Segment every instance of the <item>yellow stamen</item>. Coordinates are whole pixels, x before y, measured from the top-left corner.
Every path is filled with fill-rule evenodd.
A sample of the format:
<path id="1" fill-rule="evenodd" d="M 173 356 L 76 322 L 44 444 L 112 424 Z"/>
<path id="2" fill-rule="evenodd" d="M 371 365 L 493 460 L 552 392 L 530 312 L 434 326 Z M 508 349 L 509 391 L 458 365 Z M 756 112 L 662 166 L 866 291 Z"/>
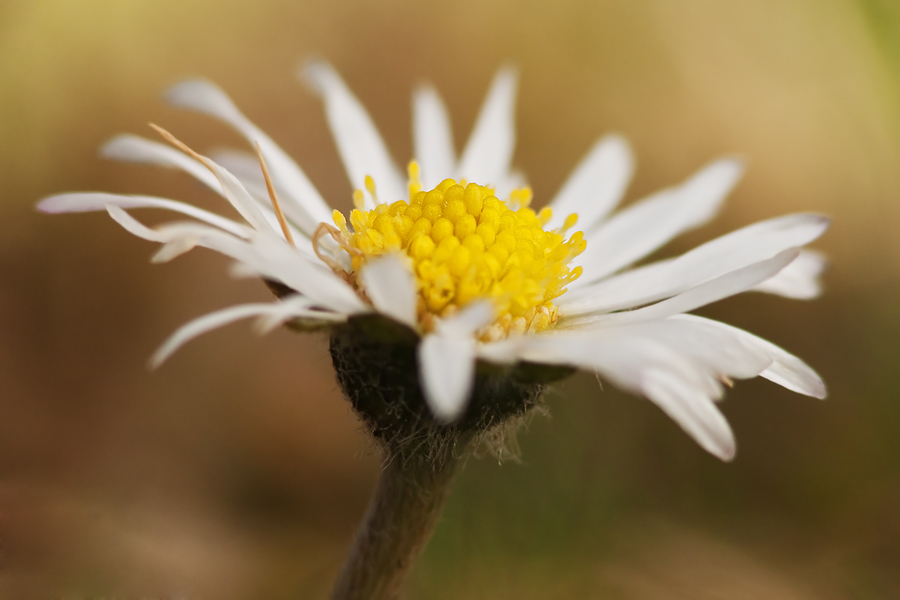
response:
<path id="1" fill-rule="evenodd" d="M 378 204 L 378 198 L 377 194 L 374 179 L 369 175 L 365 175 L 365 186 L 370 195 L 376 204 Z"/>
<path id="2" fill-rule="evenodd" d="M 356 209 L 361 210 L 365 209 L 365 202 L 364 195 L 362 191 L 356 188 L 353 193 L 353 204 Z"/>
<path id="3" fill-rule="evenodd" d="M 408 170 L 408 182 L 409 196 L 411 198 L 421 191 L 422 187 L 420 179 L 420 171 L 418 163 L 413 160 L 408 165 L 407 172 Z"/>

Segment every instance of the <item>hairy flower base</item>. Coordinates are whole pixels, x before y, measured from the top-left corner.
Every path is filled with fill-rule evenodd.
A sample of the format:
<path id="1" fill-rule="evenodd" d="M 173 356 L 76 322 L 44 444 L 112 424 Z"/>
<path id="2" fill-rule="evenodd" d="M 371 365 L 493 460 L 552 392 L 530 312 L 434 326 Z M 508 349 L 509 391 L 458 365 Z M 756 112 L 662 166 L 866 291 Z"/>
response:
<path id="1" fill-rule="evenodd" d="M 538 401 L 547 384 L 567 376 L 575 370 L 569 368 L 521 363 L 513 367 L 503 368 L 483 363 L 478 364 L 469 406 L 460 419 L 453 424 L 442 424 L 435 420 L 427 404 L 419 382 L 416 353 L 419 337 L 411 330 L 396 322 L 378 315 L 366 315 L 349 319 L 347 323 L 336 326 L 332 331 L 330 349 L 338 380 L 345 394 L 373 436 L 383 444 L 391 456 L 406 460 L 423 458 L 437 462 L 446 460 L 448 453 L 465 451 L 458 444 L 488 432 L 526 414 Z"/>

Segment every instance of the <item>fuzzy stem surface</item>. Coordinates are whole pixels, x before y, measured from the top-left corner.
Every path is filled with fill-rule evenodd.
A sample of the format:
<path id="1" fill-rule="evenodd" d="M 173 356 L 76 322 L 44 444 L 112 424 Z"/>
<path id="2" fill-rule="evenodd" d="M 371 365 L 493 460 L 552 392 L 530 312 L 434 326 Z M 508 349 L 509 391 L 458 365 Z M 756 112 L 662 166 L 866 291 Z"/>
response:
<path id="1" fill-rule="evenodd" d="M 438 462 L 414 458 L 391 460 L 381 473 L 363 522 L 358 530 L 349 555 L 341 571 L 332 595 L 332 600 L 392 600 L 397 598 L 402 584 L 413 564 L 426 545 L 438 521 L 452 482 L 462 460 L 452 455 Z"/>

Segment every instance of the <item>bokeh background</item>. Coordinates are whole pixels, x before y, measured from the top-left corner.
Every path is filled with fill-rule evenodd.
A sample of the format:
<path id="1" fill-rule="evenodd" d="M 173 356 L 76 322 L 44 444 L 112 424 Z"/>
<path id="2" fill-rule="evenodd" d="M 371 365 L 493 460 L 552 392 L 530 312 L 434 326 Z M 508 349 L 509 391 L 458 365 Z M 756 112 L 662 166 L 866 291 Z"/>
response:
<path id="1" fill-rule="evenodd" d="M 162 124 L 199 150 L 240 142 L 232 132 L 207 118 L 165 107 L 160 93 L 182 77 L 202 75 L 223 85 L 245 112 L 294 156 L 326 197 L 343 209 L 351 195 L 318 100 L 298 83 L 296 68 L 315 55 L 332 61 L 375 118 L 396 159 L 410 159 L 410 89 L 424 79 L 436 84 L 451 111 L 458 148 L 466 139 L 495 68 L 510 61 L 521 68 L 516 164 L 528 175 L 539 205 L 553 194 L 591 143 L 606 131 L 625 133 L 636 149 L 640 167 L 626 201 L 682 179 L 705 162 L 728 152 L 748 157 L 749 171 L 716 222 L 678 240 L 661 254 L 673 253 L 752 221 L 795 211 L 817 211 L 834 217 L 833 229 L 816 245 L 833 259 L 823 298 L 807 303 L 748 293 L 702 311 L 755 332 L 802 356 L 825 377 L 831 395 L 822 402 L 792 394 L 761 379 L 737 384 L 722 407 L 738 435 L 739 455 L 731 465 L 707 456 L 654 406 L 579 375 L 548 397 L 549 417 L 535 418 L 521 437 L 521 464 L 472 459 L 458 480 L 444 518 L 405 591 L 407 598 L 863 599 L 900 598 L 900 280 L 900 2 L 893 0 L 595 0 L 591 1 L 459 0 L 454 2 L 279 0 L 3 0 L 0 5 L 0 594 L 5 598 L 97 597 L 326 598 L 380 467 L 334 381 L 325 338 L 280 331 L 258 340 L 243 323 L 196 340 L 156 373 L 146 371 L 146 359 L 167 334 L 193 316 L 231 304 L 269 298 L 261 283 L 228 279 L 225 260 L 200 250 L 165 266 L 149 265 L 152 246 L 125 233 L 102 213 L 53 217 L 34 212 L 33 203 L 52 192 L 83 190 L 157 194 L 220 209 L 219 201 L 182 174 L 103 161 L 96 148 L 118 131 L 148 134 L 147 121 Z"/>

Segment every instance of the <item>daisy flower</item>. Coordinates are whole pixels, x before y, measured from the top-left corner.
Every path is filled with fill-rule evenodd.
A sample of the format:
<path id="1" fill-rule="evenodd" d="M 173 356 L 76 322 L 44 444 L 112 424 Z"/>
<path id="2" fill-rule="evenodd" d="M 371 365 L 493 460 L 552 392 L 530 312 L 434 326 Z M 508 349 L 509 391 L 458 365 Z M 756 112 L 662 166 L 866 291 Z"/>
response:
<path id="1" fill-rule="evenodd" d="M 63 194 L 43 199 L 38 208 L 49 213 L 105 210 L 130 233 L 162 245 L 153 262 L 166 262 L 196 247 L 210 248 L 235 260 L 234 274 L 264 278 L 277 297 L 273 302 L 232 306 L 185 324 L 157 352 L 151 362 L 156 366 L 184 343 L 205 332 L 240 319 L 255 317 L 263 332 L 286 323 L 299 328 L 328 328 L 339 381 L 377 436 L 402 434 L 410 420 L 436 428 L 483 427 L 528 409 L 546 382 L 579 368 L 654 402 L 706 450 L 726 461 L 736 452 L 732 431 L 715 404 L 733 380 L 761 376 L 798 393 L 823 399 L 826 390 L 819 376 L 797 357 L 749 332 L 688 313 L 720 299 L 751 290 L 804 299 L 817 296 L 824 258 L 801 248 L 824 233 L 830 221 L 816 214 L 793 214 L 757 223 L 710 241 L 678 257 L 632 266 L 677 236 L 710 221 L 742 173 L 742 162 L 731 157 L 714 161 L 684 181 L 616 211 L 634 170 L 628 142 L 614 134 L 597 141 L 545 209 L 531 209 L 532 192 L 512 168 L 516 71 L 503 68 L 494 79 L 465 149 L 457 156 L 445 107 L 434 88 L 423 86 L 413 92 L 414 159 L 402 173 L 362 105 L 330 66 L 318 61 L 303 68 L 302 77 L 324 101 L 326 116 L 354 192 L 350 214 L 333 211 L 297 164 L 242 113 L 221 89 L 201 79 L 180 83 L 166 94 L 172 104 L 217 118 L 243 135 L 256 152 L 224 151 L 203 157 L 161 129 L 170 145 L 130 135 L 116 137 L 103 148 L 104 156 L 184 170 L 227 200 L 242 218 L 239 222 L 178 201 L 154 197 L 92 193 Z M 190 218 L 149 229 L 134 218 L 129 210 L 160 207 Z"/>

